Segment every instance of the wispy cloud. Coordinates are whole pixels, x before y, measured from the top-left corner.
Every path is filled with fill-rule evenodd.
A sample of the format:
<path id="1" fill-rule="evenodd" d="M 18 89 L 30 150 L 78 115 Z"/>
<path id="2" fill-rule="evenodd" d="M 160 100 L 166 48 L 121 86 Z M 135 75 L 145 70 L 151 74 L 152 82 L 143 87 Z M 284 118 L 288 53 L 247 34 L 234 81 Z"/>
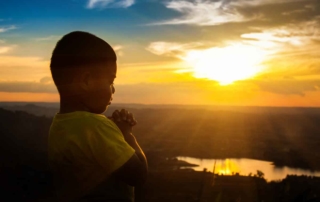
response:
<path id="1" fill-rule="evenodd" d="M 294 79 L 282 79 L 262 80 L 247 81 L 256 84 L 262 91 L 269 92 L 276 94 L 291 95 L 297 95 L 304 96 L 308 92 L 315 91 L 319 91 L 320 87 L 320 80 L 299 80 L 292 78 Z"/>
<path id="2" fill-rule="evenodd" d="M 171 42 L 157 41 L 159 42 L 154 42 L 150 43 L 148 47 L 145 49 L 147 50 L 154 54 L 158 55 L 162 55 L 176 57 L 180 58 L 184 56 L 186 52 L 192 49 L 198 48 L 204 45 L 203 44 L 202 42 L 185 43 L 184 45 L 183 43 Z"/>
<path id="3" fill-rule="evenodd" d="M 10 45 L 4 44 L 7 42 L 4 40 L 0 39 L 0 54 L 2 54 L 6 53 L 10 51 L 14 48 L 17 46 L 15 45 Z M 0 27 L 0 33 L 2 33 L 6 32 L 10 30 L 16 29 L 16 26 L 12 25 L 13 26 Z M 1 22 L 1 18 L 0 20 Z"/>
<path id="4" fill-rule="evenodd" d="M 0 80 L 9 80 L 22 81 L 20 80 L 27 81 L 31 81 L 40 80 L 38 79 L 47 76 L 45 75 L 50 75 L 49 61 L 43 60 L 42 58 L 36 57 L 24 57 L 14 56 L 4 55 L 0 55 Z M 32 72 L 31 74 L 29 73 Z"/>
<path id="5" fill-rule="evenodd" d="M 249 17 L 242 14 L 239 10 L 239 8 L 244 8 L 264 5 L 267 4 L 272 4 L 285 3 L 297 1 L 304 1 L 302 0 L 236 0 L 238 1 L 230 0 L 172 0 L 165 3 L 165 6 L 169 9 L 174 10 L 182 14 L 177 18 L 164 21 L 156 22 L 151 25 L 167 25 L 190 24 L 203 26 L 218 25 L 233 22 L 244 22 L 263 17 L 261 15 L 257 14 L 254 16 Z"/>
<path id="6" fill-rule="evenodd" d="M 8 52 L 14 48 L 14 46 L 0 46 L 0 54 L 3 54 Z"/>
<path id="7" fill-rule="evenodd" d="M 0 33 L 3 33 L 8 31 L 11 30 L 17 29 L 17 27 L 13 25 L 12 26 L 0 27 Z"/>
<path id="8" fill-rule="evenodd" d="M 53 35 L 49 35 L 51 36 L 44 37 L 34 38 L 35 41 L 46 41 L 57 40 L 62 36 Z"/>
<path id="9" fill-rule="evenodd" d="M 287 16 L 289 16 L 297 14 L 301 14 L 306 12 L 313 11 L 315 9 L 315 5 L 309 4 L 307 5 L 306 5 L 302 8 L 297 9 L 289 11 L 283 12 L 282 15 Z"/>
<path id="10" fill-rule="evenodd" d="M 213 2 L 206 0 L 185 1 L 181 0 L 175 0 L 165 3 L 165 6 L 169 9 L 175 10 L 183 15 L 178 18 L 160 22 L 154 23 L 155 25 L 176 24 L 186 24 L 207 25 L 217 25 L 230 22 L 239 22 L 247 20 L 234 8 L 228 6 L 228 4 L 224 1 L 217 1 Z"/>
<path id="11" fill-rule="evenodd" d="M 47 76 L 42 78 L 41 77 L 40 82 L 42 84 L 53 84 L 53 81 L 51 76 Z"/>
<path id="12" fill-rule="evenodd" d="M 236 1 L 232 0 L 221 0 L 229 4 L 241 6 L 257 6 L 271 4 L 280 4 L 294 2 L 302 2 L 306 0 L 240 0 Z"/>
<path id="13" fill-rule="evenodd" d="M 299 23 L 273 27 L 268 29 L 264 28 L 254 27 L 255 32 L 244 33 L 239 36 L 243 39 L 236 41 L 222 41 L 219 47 L 225 47 L 231 44 L 238 43 L 259 48 L 270 53 L 275 57 L 281 53 L 281 57 L 292 54 L 294 55 L 299 54 L 303 55 L 306 54 L 312 54 L 312 51 L 319 49 L 320 33 L 320 17 L 311 20 Z M 184 55 L 188 52 L 201 49 L 203 50 L 213 48 L 215 44 L 209 44 L 206 42 L 200 42 L 184 43 L 172 42 L 159 41 L 150 43 L 146 49 L 154 54 L 158 55 L 171 56 L 181 58 L 180 56 Z M 319 56 L 318 52 L 316 52 L 317 56 Z"/>
<path id="14" fill-rule="evenodd" d="M 123 50 L 123 46 L 119 45 L 117 45 L 113 46 L 113 48 L 114 50 L 118 56 L 123 56 L 124 54 Z"/>
<path id="15" fill-rule="evenodd" d="M 259 32 L 246 33 L 241 35 L 241 37 L 251 44 L 257 46 L 262 46 L 265 48 L 269 48 L 275 50 L 279 52 L 286 52 L 297 53 L 297 51 L 303 54 L 310 53 L 309 51 L 314 49 L 319 46 L 317 41 L 320 41 L 320 27 L 319 29 L 320 21 L 320 17 L 319 17 L 312 20 L 295 24 L 290 24 L 283 26 L 276 27 L 268 29 L 263 29 Z"/>
<path id="16" fill-rule="evenodd" d="M 89 9 L 100 8 L 100 9 L 107 8 L 126 8 L 132 6 L 135 2 L 135 0 L 89 0 L 86 7 Z"/>
<path id="17" fill-rule="evenodd" d="M 41 81 L 45 78 L 42 78 L 40 82 L 22 81 L 4 81 L 0 82 L 0 92 L 21 92 L 40 93 L 57 93 L 57 90 L 55 86 L 52 82 L 43 82 Z"/>

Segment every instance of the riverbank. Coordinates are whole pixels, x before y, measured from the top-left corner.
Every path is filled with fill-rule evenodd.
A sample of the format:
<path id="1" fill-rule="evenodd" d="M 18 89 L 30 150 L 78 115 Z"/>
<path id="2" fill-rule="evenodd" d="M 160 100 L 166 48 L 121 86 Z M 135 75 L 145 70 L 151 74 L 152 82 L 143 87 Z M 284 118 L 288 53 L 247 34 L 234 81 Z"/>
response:
<path id="1" fill-rule="evenodd" d="M 320 178 L 289 176 L 282 181 L 267 183 L 266 180 L 260 177 L 238 176 L 240 175 L 229 176 L 217 175 L 213 176 L 212 173 L 204 172 L 199 172 L 188 170 L 180 170 L 176 171 L 156 172 L 151 172 L 147 182 L 143 189 L 144 196 L 141 201 L 149 202 L 172 201 L 194 202 L 205 201 L 244 201 L 248 202 L 261 201 L 269 202 L 282 201 L 305 201 L 303 199 L 308 199 L 314 202 L 320 201 L 319 195 L 320 191 Z"/>

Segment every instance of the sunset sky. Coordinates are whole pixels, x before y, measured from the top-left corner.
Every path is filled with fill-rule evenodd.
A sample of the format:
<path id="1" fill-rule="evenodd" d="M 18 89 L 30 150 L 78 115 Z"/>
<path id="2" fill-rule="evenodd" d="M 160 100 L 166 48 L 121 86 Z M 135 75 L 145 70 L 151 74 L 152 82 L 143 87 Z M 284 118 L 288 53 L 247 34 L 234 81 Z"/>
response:
<path id="1" fill-rule="evenodd" d="M 115 83 L 116 91 L 114 102 L 122 103 L 214 105 L 295 106 L 320 106 L 320 1 L 316 0 L 62 0 L 38 0 L 32 1 L 18 0 L 0 1 L 0 101 L 28 101 L 59 102 L 59 96 L 51 78 L 49 66 L 52 51 L 56 43 L 64 34 L 77 30 L 88 31 L 107 41 L 115 49 L 118 56 L 118 74 Z"/>

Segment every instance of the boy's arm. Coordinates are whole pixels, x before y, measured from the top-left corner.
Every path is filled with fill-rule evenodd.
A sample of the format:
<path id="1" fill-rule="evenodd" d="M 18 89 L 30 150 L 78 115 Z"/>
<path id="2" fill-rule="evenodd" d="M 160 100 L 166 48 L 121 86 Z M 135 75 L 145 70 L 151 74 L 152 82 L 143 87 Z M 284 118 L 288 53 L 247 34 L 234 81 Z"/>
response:
<path id="1" fill-rule="evenodd" d="M 132 133 L 132 126 L 136 125 L 136 121 L 133 116 L 133 114 L 122 108 L 121 112 L 117 110 L 113 113 L 111 118 L 114 122 L 118 126 L 122 133 L 126 142 L 135 150 L 135 154 L 121 167 L 114 173 L 119 179 L 123 181 L 132 186 L 135 186 L 143 184 L 146 181 L 148 169 L 146 157 Z"/>
<path id="2" fill-rule="evenodd" d="M 132 186 L 137 186 L 142 184 L 146 181 L 148 169 L 147 161 L 145 155 L 139 145 L 132 133 L 127 133 L 129 134 L 123 134 L 127 143 L 135 150 L 135 154 L 121 167 L 114 173 L 116 177 L 117 177 L 121 180 Z"/>

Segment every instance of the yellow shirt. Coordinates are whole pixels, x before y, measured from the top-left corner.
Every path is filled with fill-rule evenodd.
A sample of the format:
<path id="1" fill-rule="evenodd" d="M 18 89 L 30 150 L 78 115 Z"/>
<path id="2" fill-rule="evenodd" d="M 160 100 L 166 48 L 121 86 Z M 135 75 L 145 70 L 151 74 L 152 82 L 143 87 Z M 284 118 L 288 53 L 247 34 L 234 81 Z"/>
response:
<path id="1" fill-rule="evenodd" d="M 133 188 L 121 182 L 117 182 L 111 174 L 129 160 L 135 152 L 133 148 L 126 142 L 120 130 L 115 123 L 110 120 L 103 115 L 100 115 L 82 111 L 77 111 L 71 113 L 61 114 L 57 114 L 54 118 L 50 129 L 48 141 L 48 151 L 49 165 L 53 172 L 59 201 L 72 201 L 90 193 L 97 187 L 106 182 L 111 187 L 118 187 L 122 190 L 118 193 L 109 190 L 105 190 L 106 196 L 110 191 L 109 196 L 115 198 L 120 197 L 129 199 L 133 197 Z"/>

